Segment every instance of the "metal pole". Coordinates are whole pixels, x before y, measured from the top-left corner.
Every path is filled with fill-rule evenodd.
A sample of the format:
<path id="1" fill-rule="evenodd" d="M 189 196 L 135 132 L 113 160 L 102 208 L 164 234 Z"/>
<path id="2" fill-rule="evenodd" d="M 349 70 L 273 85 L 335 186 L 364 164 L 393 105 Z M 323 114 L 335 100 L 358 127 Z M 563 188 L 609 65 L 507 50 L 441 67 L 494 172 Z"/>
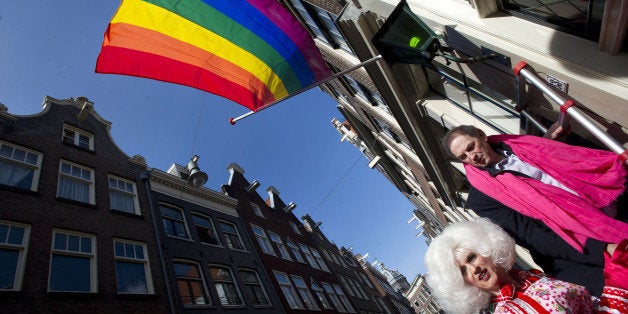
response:
<path id="1" fill-rule="evenodd" d="M 561 111 L 567 114 L 578 122 L 589 131 L 598 139 L 615 153 L 619 154 L 621 159 L 625 162 L 628 163 L 626 159 L 628 154 L 628 150 L 622 145 L 602 130 L 585 114 L 580 110 L 573 106 L 574 102 L 572 99 L 566 100 L 563 98 L 550 87 L 530 71 L 525 68 L 529 65 L 523 61 L 514 66 L 515 75 L 523 75 L 527 80 L 557 103 L 561 105 Z"/>
<path id="2" fill-rule="evenodd" d="M 336 78 L 340 77 L 345 74 L 355 70 L 382 58 L 381 54 L 374 57 L 351 67 L 340 72 L 334 74 L 320 81 L 316 82 L 293 93 L 284 98 L 277 100 L 257 109 L 258 110 L 251 111 L 240 116 L 230 119 L 230 124 L 234 125 L 236 122 L 253 114 L 268 108 L 280 102 L 304 92 L 327 82 Z"/>

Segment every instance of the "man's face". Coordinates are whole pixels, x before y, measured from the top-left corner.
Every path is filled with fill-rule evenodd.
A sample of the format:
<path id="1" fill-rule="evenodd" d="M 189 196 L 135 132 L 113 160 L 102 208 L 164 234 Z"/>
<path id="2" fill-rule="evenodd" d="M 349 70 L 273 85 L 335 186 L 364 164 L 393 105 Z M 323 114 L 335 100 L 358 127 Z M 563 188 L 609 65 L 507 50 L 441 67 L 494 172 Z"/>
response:
<path id="1" fill-rule="evenodd" d="M 472 251 L 465 254 L 462 261 L 455 261 L 461 272 L 462 277 L 467 284 L 474 286 L 483 290 L 491 292 L 495 294 L 499 292 L 500 286 L 503 282 L 503 278 L 504 272 L 493 264 L 491 258 L 485 257 L 475 252 Z"/>
<path id="2" fill-rule="evenodd" d="M 490 146 L 486 140 L 486 137 L 476 138 L 466 134 L 457 133 L 452 136 L 449 146 L 451 153 L 463 162 L 478 167 L 486 167 L 496 163 L 499 161 L 499 156 Z"/>

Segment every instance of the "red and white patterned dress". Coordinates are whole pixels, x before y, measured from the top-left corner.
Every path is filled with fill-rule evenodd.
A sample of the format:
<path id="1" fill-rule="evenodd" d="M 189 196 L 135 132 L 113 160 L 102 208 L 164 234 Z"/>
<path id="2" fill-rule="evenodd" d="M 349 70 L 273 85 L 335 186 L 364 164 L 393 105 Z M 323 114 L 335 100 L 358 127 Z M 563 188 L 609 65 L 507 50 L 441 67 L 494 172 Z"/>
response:
<path id="1" fill-rule="evenodd" d="M 511 284 L 506 284 L 500 288 L 500 295 L 492 298 L 495 313 L 533 314 L 538 313 L 611 313 L 615 314 L 628 313 L 628 290 L 611 287 L 605 287 L 598 305 L 594 305 L 589 292 L 582 286 L 555 279 L 546 275 L 538 270 L 523 271 L 517 270 L 511 270 L 509 274 L 522 286 L 518 288 Z"/>

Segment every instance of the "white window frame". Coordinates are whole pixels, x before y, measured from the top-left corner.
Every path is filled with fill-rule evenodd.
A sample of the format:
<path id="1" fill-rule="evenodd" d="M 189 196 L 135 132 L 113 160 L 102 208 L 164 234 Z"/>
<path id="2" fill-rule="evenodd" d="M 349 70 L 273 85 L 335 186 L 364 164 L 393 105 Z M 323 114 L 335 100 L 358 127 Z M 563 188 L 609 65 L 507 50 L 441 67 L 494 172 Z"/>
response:
<path id="1" fill-rule="evenodd" d="M 329 268 L 328 268 L 320 254 L 319 251 L 313 248 L 310 248 L 312 254 L 323 271 L 330 272 Z"/>
<path id="2" fill-rule="evenodd" d="M 188 308 L 195 307 L 206 307 L 212 305 L 211 295 L 209 294 L 203 271 L 199 264 L 196 262 L 188 260 L 177 259 L 173 259 L 174 275 L 177 281 L 177 286 L 179 290 L 179 296 L 181 296 L 180 285 L 179 281 L 182 281 L 186 283 L 197 282 L 195 283 L 200 283 L 203 295 L 202 295 L 204 303 L 184 303 L 184 300 L 180 299 L 184 307 Z M 176 272 L 176 268 L 174 264 L 188 265 L 196 268 L 199 277 L 190 277 L 183 275 L 179 276 Z M 193 288 L 188 290 L 193 291 Z M 198 297 L 195 299 L 198 300 Z M 189 286 L 186 288 L 190 288 Z"/>
<path id="3" fill-rule="evenodd" d="M 296 261 L 302 263 L 307 263 L 303 258 L 300 252 L 300 250 L 298 246 L 293 242 L 289 239 L 287 240 L 287 244 L 290 249 L 295 257 Z"/>
<path id="4" fill-rule="evenodd" d="M 96 293 L 98 285 L 97 280 L 96 255 L 97 250 L 96 245 L 96 237 L 90 234 L 82 233 L 59 229 L 54 229 L 53 232 L 51 247 L 50 266 L 48 274 L 48 287 L 47 285 L 48 292 L 63 292 L 86 293 Z M 70 256 L 89 259 L 90 273 L 89 275 L 90 287 L 89 291 L 77 291 L 55 290 L 51 288 L 53 271 L 53 260 L 54 256 Z M 56 238 L 57 234 L 66 236 L 66 242 L 69 236 L 79 237 L 79 246 L 78 251 L 67 249 L 67 241 L 66 244 L 66 249 L 61 249 L 55 248 L 57 239 Z M 91 252 L 83 252 L 82 241 L 85 237 L 90 240 Z M 76 275 L 74 272 L 72 275 Z"/>
<path id="5" fill-rule="evenodd" d="M 273 232 L 269 231 L 267 231 L 270 239 L 275 245 L 276 249 L 277 248 L 276 252 L 278 253 L 278 256 L 287 260 L 292 260 L 288 251 L 285 244 L 282 242 L 281 237 L 277 234 Z"/>
<path id="6" fill-rule="evenodd" d="M 320 301 L 323 307 L 323 309 L 333 309 L 333 307 L 329 302 L 325 296 L 323 289 L 317 284 L 312 280 L 311 281 L 311 288 L 319 301 Z"/>
<path id="7" fill-rule="evenodd" d="M 355 297 L 356 297 L 355 293 L 354 292 L 351 288 L 349 284 L 347 279 L 341 274 L 337 273 L 336 275 L 341 283 L 345 288 L 348 292 L 350 296 Z"/>
<path id="8" fill-rule="evenodd" d="M 260 303 L 256 298 L 252 302 L 253 306 L 259 307 L 266 306 L 270 306 L 272 305 L 271 301 L 261 280 L 257 271 L 253 269 L 247 268 L 240 268 L 238 269 L 241 280 L 245 287 L 250 287 L 254 286 L 258 287 L 262 293 L 265 299 L 266 303 Z M 253 274 L 256 278 L 257 282 L 245 281 L 242 272 L 247 272 Z M 254 290 L 253 288 L 249 290 Z M 255 296 L 253 293 L 253 297 Z"/>
<path id="9" fill-rule="evenodd" d="M 213 244 L 215 243 L 204 242 L 202 238 L 199 235 L 199 240 L 201 243 L 213 246 L 222 246 L 220 238 L 218 234 L 218 231 L 215 226 L 212 219 L 209 217 L 205 215 L 198 213 L 194 212 L 190 214 L 192 215 L 192 220 L 198 235 L 199 233 L 199 228 L 202 228 L 207 229 L 212 232 L 214 237 L 215 237 L 217 243 Z M 205 220 L 209 223 L 209 227 L 204 225 L 199 224 L 195 219 L 196 217 L 200 219 L 204 219 Z"/>
<path id="10" fill-rule="evenodd" d="M 8 227 L 6 237 L 0 238 L 0 250 L 17 251 L 18 255 L 14 271 L 14 275 L 13 282 L 10 289 L 4 287 L 0 287 L 0 291 L 20 291 L 22 288 L 23 278 L 25 267 L 26 258 L 28 250 L 31 226 L 29 225 L 12 222 L 8 221 L 0 220 L 0 225 Z M 15 238 L 12 238 L 12 232 L 15 232 L 15 228 L 22 228 L 23 230 L 22 238 L 18 244 Z"/>
<path id="11" fill-rule="evenodd" d="M 210 272 L 210 276 L 214 284 L 214 288 L 216 291 L 218 296 L 218 300 L 222 306 L 228 307 L 244 305 L 244 299 L 241 292 L 235 277 L 230 267 L 226 265 L 214 264 L 209 265 Z M 224 290 L 218 289 L 223 285 L 233 285 L 238 299 L 239 303 L 229 303 L 228 298 L 224 297 L 226 294 Z M 232 280 L 226 280 L 215 278 L 214 279 L 212 269 L 218 269 L 222 270 L 227 271 L 231 279 Z"/>
<path id="12" fill-rule="evenodd" d="M 355 310 L 340 286 L 336 284 L 332 284 L 333 287 L 336 293 L 340 299 L 343 303 L 348 312 L 353 313 L 355 312 Z"/>
<path id="13" fill-rule="evenodd" d="M 347 312 L 347 311 L 342 302 L 330 284 L 325 282 L 321 282 L 321 286 L 322 285 L 324 290 L 328 296 L 333 305 L 337 310 L 339 312 L 343 313 Z"/>
<path id="14" fill-rule="evenodd" d="M 63 128 L 62 137 L 62 141 L 69 144 L 86 149 L 93 151 L 94 149 L 94 136 L 93 134 L 67 124 L 64 124 Z M 81 135 L 88 138 L 88 148 L 81 145 L 80 137 Z M 66 136 L 66 130 L 74 133 L 72 137 Z"/>
<path id="15" fill-rule="evenodd" d="M 223 220 L 218 220 L 219 227 L 221 232 L 225 238 L 226 244 L 226 246 L 233 250 L 244 251 L 246 251 L 246 247 L 241 236 L 239 231 L 237 225 L 231 222 Z M 224 224 L 232 226 L 235 231 L 235 233 L 228 232 L 224 230 L 223 231 L 222 225 Z M 236 237 L 238 241 L 239 245 L 243 248 L 238 248 L 234 246 L 232 238 L 227 236 L 227 235 L 231 235 Z"/>
<path id="16" fill-rule="evenodd" d="M 276 254 L 268 237 L 266 234 L 265 230 L 261 227 L 254 224 L 250 224 L 251 227 L 260 247 L 263 253 L 264 253 L 276 256 Z"/>
<path id="17" fill-rule="evenodd" d="M 189 228 L 186 219 L 184 211 L 180 208 L 170 204 L 163 203 L 159 203 L 160 214 L 160 218 L 162 222 L 162 227 L 165 234 L 169 237 L 187 240 L 191 240 Z M 176 234 L 171 234 L 165 224 L 167 221 L 172 224 L 172 222 L 179 222 L 183 224 L 185 235 L 183 236 Z M 177 212 L 182 216 L 180 217 L 174 217 L 162 214 L 162 207 L 164 207 Z"/>
<path id="18" fill-rule="evenodd" d="M 61 198 L 67 199 L 90 204 L 95 204 L 95 173 L 94 169 L 84 166 L 62 159 L 59 164 L 59 175 L 57 189 L 57 196 Z M 63 178 L 80 183 L 81 184 L 87 184 L 89 191 L 89 198 L 88 202 L 83 202 L 82 200 L 78 200 L 60 195 L 61 191 L 61 179 Z M 66 173 L 63 172 L 63 165 L 65 164 L 69 165 L 71 169 L 77 168 L 82 171 L 88 171 L 90 174 L 90 179 L 88 180 L 82 177 L 76 177 L 75 175 Z"/>
<path id="19" fill-rule="evenodd" d="M 145 243 L 113 238 L 114 250 L 114 263 L 116 263 L 116 282 L 118 278 L 117 262 L 142 265 L 144 272 L 146 288 L 146 292 L 124 292 L 118 291 L 119 294 L 154 294 L 154 290 L 151 273 L 150 263 L 149 263 L 147 247 Z M 118 251 L 116 244 L 123 244 L 123 252 Z M 134 250 L 131 252 L 127 251 L 129 245 Z M 141 250 L 141 256 L 139 256 L 138 250 Z M 122 253 L 122 255 L 118 254 Z"/>
<path id="20" fill-rule="evenodd" d="M 316 302 L 307 285 L 303 278 L 295 275 L 291 275 L 294 284 L 297 290 L 301 297 L 304 302 L 307 309 L 312 310 L 320 311 L 320 308 Z"/>
<path id="21" fill-rule="evenodd" d="M 250 203 L 251 206 L 253 211 L 256 215 L 260 217 L 265 218 L 265 217 L 262 211 L 261 210 L 260 206 L 256 205 L 258 204 Z"/>
<path id="22" fill-rule="evenodd" d="M 0 162 L 28 169 L 33 171 L 33 176 L 31 185 L 27 190 L 33 191 L 37 191 L 40 176 L 42 160 L 42 154 L 38 152 L 13 144 L 4 141 L 0 141 Z M 36 155 L 36 161 L 32 161 L 33 155 Z M 18 186 L 8 183 L 8 186 L 16 187 Z M 24 151 L 24 155 L 22 157 L 20 151 Z M 16 157 L 16 150 L 19 152 Z"/>
<path id="23" fill-rule="evenodd" d="M 368 296 L 360 284 L 358 280 L 350 277 L 347 277 L 349 281 L 350 285 L 351 283 L 352 285 L 360 297 L 364 299 L 368 299 Z"/>
<path id="24" fill-rule="evenodd" d="M 300 248 L 304 255 L 309 265 L 317 269 L 321 269 L 308 247 L 303 244 L 299 243 L 298 244 L 299 248 Z"/>
<path id="25" fill-rule="evenodd" d="M 140 209 L 137 191 L 137 187 L 135 182 L 110 174 L 108 177 L 108 183 L 110 195 L 110 207 L 111 207 L 111 193 L 119 193 L 128 196 L 132 197 L 133 201 L 133 213 L 122 209 L 112 208 L 111 209 L 113 210 L 130 213 L 130 214 L 141 215 L 141 211 Z M 118 187 L 121 182 L 125 185 L 124 190 Z M 112 185 L 112 180 L 116 181 L 118 186 L 114 187 Z M 132 191 L 128 191 L 127 189 L 130 185 Z"/>
<path id="26" fill-rule="evenodd" d="M 273 270 L 274 275 L 276 280 L 279 285 L 288 305 L 292 309 L 305 309 L 299 297 L 290 280 L 288 275 L 285 273 Z"/>

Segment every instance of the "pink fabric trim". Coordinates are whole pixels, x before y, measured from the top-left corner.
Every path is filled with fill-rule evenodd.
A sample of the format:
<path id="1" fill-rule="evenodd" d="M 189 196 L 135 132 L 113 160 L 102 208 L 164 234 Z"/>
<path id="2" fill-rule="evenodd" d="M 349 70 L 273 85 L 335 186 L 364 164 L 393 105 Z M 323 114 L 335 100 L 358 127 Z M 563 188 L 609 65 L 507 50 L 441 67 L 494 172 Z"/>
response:
<path id="1" fill-rule="evenodd" d="M 497 135 L 488 137 L 489 143 L 505 142 L 520 159 L 538 168 L 576 192 L 578 196 L 556 187 L 543 183 L 538 180 L 517 176 L 506 172 L 493 177 L 486 171 L 465 164 L 467 178 L 474 187 L 507 206 L 525 215 L 542 221 L 577 250 L 581 251 L 587 238 L 593 238 L 604 242 L 617 243 L 628 237 L 628 224 L 613 219 L 599 210 L 614 201 L 625 190 L 626 170 L 615 153 L 569 145 L 540 137 L 523 135 Z"/>

